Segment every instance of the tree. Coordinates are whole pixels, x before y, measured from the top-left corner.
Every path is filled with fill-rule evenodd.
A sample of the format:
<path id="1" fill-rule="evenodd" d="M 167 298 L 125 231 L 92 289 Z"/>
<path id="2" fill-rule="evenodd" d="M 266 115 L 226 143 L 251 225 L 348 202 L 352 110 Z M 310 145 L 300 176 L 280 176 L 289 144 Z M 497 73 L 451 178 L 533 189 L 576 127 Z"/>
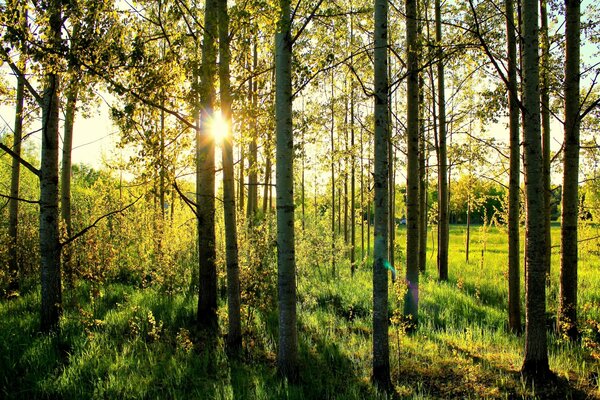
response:
<path id="1" fill-rule="evenodd" d="M 199 275 L 200 279 L 198 307 L 198 324 L 204 329 L 217 330 L 217 286 L 215 236 L 215 179 L 214 138 L 210 130 L 211 120 L 214 116 L 215 96 L 214 82 L 216 73 L 216 48 L 218 8 L 218 0 L 206 0 L 205 12 L 204 35 L 202 45 L 202 61 L 199 91 L 200 96 L 199 113 L 199 127 L 197 133 L 197 181 L 196 185 L 198 230 L 199 262 Z"/>
<path id="2" fill-rule="evenodd" d="M 522 369 L 524 375 L 535 378 L 542 378 L 550 374 L 548 359 L 546 329 L 546 303 L 545 282 L 547 269 L 545 263 L 545 237 L 542 158 L 540 116 L 539 70 L 539 29 L 538 16 L 539 4 L 537 0 L 523 0 L 522 5 L 523 27 L 523 123 L 525 158 L 525 174 L 527 217 L 526 222 L 526 276 L 525 280 L 526 298 L 525 354 Z"/>
<path id="3" fill-rule="evenodd" d="M 578 178 L 579 172 L 580 118 L 579 112 L 580 102 L 580 0 L 565 0 L 566 16 L 565 85 L 564 83 L 565 103 L 564 148 L 564 163 L 562 201 L 561 241 L 560 297 L 559 314 L 559 327 L 561 332 L 570 339 L 574 339 L 578 336 L 577 321 L 577 278 L 578 256 L 578 232 L 579 182 Z"/>
<path id="4" fill-rule="evenodd" d="M 509 104 L 509 142 L 510 152 L 509 161 L 510 165 L 509 170 L 508 227 L 508 309 L 509 329 L 515 333 L 521 333 L 522 329 L 521 323 L 520 294 L 520 240 L 519 233 L 520 211 L 520 148 L 519 109 L 517 83 L 517 62 L 514 11 L 514 0 L 505 0 L 507 47 L 508 73 L 507 77 Z"/>
<path id="5" fill-rule="evenodd" d="M 277 364 L 279 373 L 291 380 L 296 380 L 298 375 L 297 348 L 296 281 L 295 247 L 294 242 L 294 208 L 293 185 L 293 160 L 294 152 L 293 143 L 292 96 L 292 80 L 291 67 L 292 49 L 290 0 L 280 0 L 280 6 L 281 12 L 275 41 L 276 45 L 275 69 L 276 73 L 276 171 L 277 193 L 277 243 L 279 330 L 279 346 L 277 358 Z"/>
<path id="6" fill-rule="evenodd" d="M 540 20 L 541 24 L 540 29 L 541 46 L 540 57 L 541 62 L 540 69 L 540 95 L 542 138 L 542 154 L 544 190 L 544 203 L 545 211 L 544 218 L 546 239 L 545 264 L 547 267 L 547 283 L 550 283 L 551 257 L 551 250 L 552 246 L 551 239 L 551 173 L 550 169 L 551 163 L 551 157 L 550 144 L 551 140 L 550 117 L 550 50 L 548 19 L 548 9 L 547 0 L 540 0 Z"/>
<path id="7" fill-rule="evenodd" d="M 373 382 L 383 388 L 389 388 L 391 384 L 390 378 L 388 330 L 389 326 L 388 309 L 388 274 L 386 266 L 388 253 L 388 203 L 389 199 L 388 182 L 389 167 L 388 162 L 389 125 L 388 94 L 389 89 L 387 65 L 388 61 L 388 4 L 386 0 L 375 0 L 374 32 L 375 42 L 374 65 L 374 115 L 375 119 L 374 182 L 374 244 L 373 283 Z"/>
<path id="8" fill-rule="evenodd" d="M 229 129 L 223 141 L 223 177 L 226 248 L 227 278 L 228 312 L 228 329 L 227 342 L 230 350 L 237 351 L 241 346 L 240 288 L 236 216 L 236 212 L 234 186 L 233 137 L 231 130 L 232 104 L 230 89 L 230 73 L 229 69 L 230 57 L 229 21 L 227 5 L 227 0 L 219 0 L 219 53 L 220 57 L 219 72 L 222 117 Z"/>
<path id="9" fill-rule="evenodd" d="M 59 112 L 59 77 L 56 67 L 57 60 L 55 56 L 45 62 L 45 79 L 42 103 L 42 139 L 40 181 L 40 242 L 41 264 L 41 330 L 45 332 L 57 330 L 62 307 L 62 289 L 59 228 L 58 211 L 58 192 Z M 62 2 L 58 0 L 48 0 L 45 11 L 48 19 L 47 34 L 48 45 L 53 54 L 58 54 L 61 43 L 61 29 L 62 25 L 61 6 Z"/>
<path id="10" fill-rule="evenodd" d="M 407 130 L 406 134 L 407 146 L 407 193 L 406 197 L 407 231 L 406 260 L 406 278 L 408 289 L 405 296 L 404 313 L 409 320 L 411 325 L 416 326 L 418 319 L 418 286 L 419 280 L 418 257 L 419 225 L 419 204 L 418 200 L 419 182 L 418 160 L 419 148 L 419 69 L 417 31 L 417 0 L 406 0 L 407 61 Z"/>
<path id="11" fill-rule="evenodd" d="M 439 122 L 438 135 L 439 139 L 438 164 L 438 276 L 439 280 L 444 281 L 448 279 L 448 257 L 449 235 L 448 196 L 448 168 L 446 138 L 446 121 L 445 98 L 444 69 L 444 64 L 441 45 L 442 37 L 441 8 L 440 0 L 435 0 L 436 38 L 436 42 L 439 47 L 437 66 L 438 106 L 438 114 Z"/>
<path id="12" fill-rule="evenodd" d="M 17 78 L 15 120 L 13 134 L 13 145 L 12 149 L 16 156 L 12 160 L 10 197 L 9 202 L 9 227 L 8 231 L 9 237 L 9 291 L 15 291 L 19 289 L 20 271 L 19 263 L 18 244 L 19 186 L 20 188 L 20 163 L 17 157 L 21 156 L 21 146 L 24 116 L 25 84 L 25 77 L 18 75 Z M 23 52 L 20 57 L 19 68 L 25 73 L 26 61 L 26 56 Z M 25 31 L 27 27 L 27 13 L 25 10 L 19 18 L 20 24 L 24 25 Z M 25 47 L 22 42 L 22 51 Z"/>

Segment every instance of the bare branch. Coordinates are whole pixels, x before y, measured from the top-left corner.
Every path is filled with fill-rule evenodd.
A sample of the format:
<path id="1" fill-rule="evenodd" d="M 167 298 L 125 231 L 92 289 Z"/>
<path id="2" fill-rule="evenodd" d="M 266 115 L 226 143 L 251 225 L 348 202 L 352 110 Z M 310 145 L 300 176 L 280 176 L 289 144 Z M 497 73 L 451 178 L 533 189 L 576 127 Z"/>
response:
<path id="1" fill-rule="evenodd" d="M 35 200 L 30 200 L 12 196 L 6 195 L 0 193 L 0 197 L 10 200 L 15 200 L 31 204 L 39 204 L 39 201 Z"/>
<path id="2" fill-rule="evenodd" d="M 113 211 L 98 218 L 90 225 L 85 228 L 76 234 L 72 236 L 60 244 L 61 248 L 69 244 L 86 233 L 91 229 L 95 227 L 102 220 L 110 216 L 115 214 L 122 213 L 126 210 L 131 207 L 139 201 L 143 196 L 139 196 L 136 200 L 124 207 L 118 210 Z"/>
<path id="3" fill-rule="evenodd" d="M 28 169 L 34 174 L 39 177 L 40 177 L 40 170 L 36 168 L 17 154 L 11 150 L 11 149 L 0 142 L 0 149 L 4 150 L 5 152 L 15 159 L 19 161 L 22 165 Z"/>

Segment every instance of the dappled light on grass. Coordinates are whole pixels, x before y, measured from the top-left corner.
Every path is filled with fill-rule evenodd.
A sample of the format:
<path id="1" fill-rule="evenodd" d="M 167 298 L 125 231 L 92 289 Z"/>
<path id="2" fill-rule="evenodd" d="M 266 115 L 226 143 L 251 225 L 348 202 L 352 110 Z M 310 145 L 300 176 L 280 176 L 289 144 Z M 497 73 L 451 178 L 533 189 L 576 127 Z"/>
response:
<path id="1" fill-rule="evenodd" d="M 370 259 L 351 278 L 349 265 L 340 263 L 334 279 L 324 266 L 312 267 L 313 260 L 303 258 L 298 279 L 298 298 L 300 383 L 293 385 L 279 379 L 275 373 L 277 316 L 267 300 L 254 303 L 243 312 L 243 349 L 239 359 L 228 357 L 222 335 L 211 341 L 195 327 L 196 296 L 185 287 L 166 285 L 158 280 L 147 283 L 145 289 L 130 283 L 108 282 L 101 286 L 81 280 L 71 292 L 61 324 L 61 338 L 37 335 L 39 294 L 36 290 L 25 292 L 17 299 L 0 302 L 0 382 L 12 382 L 11 386 L 0 386 L 0 398 L 90 398 L 94 397 L 127 398 L 157 397 L 178 399 L 197 398 L 237 399 L 384 399 L 386 394 L 377 392 L 370 383 L 372 303 Z M 597 324 L 586 323 L 582 343 L 569 343 L 550 333 L 550 366 L 560 378 L 548 389 L 527 386 L 519 374 L 522 361 L 523 338 L 508 333 L 506 328 L 504 260 L 500 231 L 492 229 L 488 232 L 487 250 L 498 250 L 497 257 L 487 257 L 483 270 L 476 256 L 467 264 L 458 252 L 451 253 L 450 281 L 438 283 L 433 259 L 428 258 L 428 274 L 421 278 L 420 326 L 414 333 L 407 333 L 400 318 L 389 329 L 391 375 L 395 390 L 402 398 L 534 398 L 597 397 L 599 365 L 592 352 L 598 345 Z M 589 256 L 583 264 L 581 272 L 586 281 L 581 293 L 583 319 L 598 322 L 598 296 L 597 256 Z M 395 310 L 403 310 L 402 261 L 395 264 L 400 279 L 390 290 L 390 318 L 395 321 Z M 245 274 L 245 284 L 264 283 L 253 289 L 262 292 L 268 289 L 262 275 Z M 226 303 L 220 302 L 219 309 L 221 332 L 225 332 Z M 483 243 L 473 234 L 473 254 L 480 254 Z M 264 274 L 274 273 L 271 258 L 264 258 Z M 306 254 L 311 254 L 310 244 L 304 243 Z"/>

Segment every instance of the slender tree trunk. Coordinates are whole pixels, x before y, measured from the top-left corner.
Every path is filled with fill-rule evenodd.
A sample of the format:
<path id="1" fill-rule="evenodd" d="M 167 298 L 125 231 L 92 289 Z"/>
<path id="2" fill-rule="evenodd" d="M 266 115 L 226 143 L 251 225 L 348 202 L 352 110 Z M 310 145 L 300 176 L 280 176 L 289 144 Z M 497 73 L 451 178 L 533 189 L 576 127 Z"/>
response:
<path id="1" fill-rule="evenodd" d="M 542 144 L 543 173 L 544 193 L 544 217 L 546 241 L 545 259 L 544 262 L 547 267 L 547 282 L 548 286 L 550 282 L 551 258 L 551 250 L 552 246 L 551 239 L 551 174 L 550 167 L 551 161 L 550 144 L 551 140 L 550 117 L 549 83 L 550 69 L 550 49 L 548 25 L 547 0 L 540 0 L 541 20 L 541 57 L 540 78 L 541 108 Z"/>
<path id="2" fill-rule="evenodd" d="M 219 53 L 220 57 L 219 70 L 221 105 L 221 112 L 224 120 L 229 128 L 227 135 L 223 142 L 223 168 L 224 210 L 226 245 L 227 283 L 228 315 L 228 325 L 227 344 L 230 350 L 237 352 L 241 347 L 242 342 L 240 308 L 240 286 L 238 252 L 236 214 L 234 186 L 233 135 L 231 130 L 232 112 L 232 103 L 230 85 L 230 66 L 229 19 L 227 5 L 227 0 L 219 0 Z"/>
<path id="3" fill-rule="evenodd" d="M 546 329 L 546 305 L 545 280 L 547 268 L 544 264 L 545 258 L 545 237 L 542 158 L 540 116 L 539 67 L 539 47 L 538 8 L 539 4 L 537 0 L 523 0 L 523 73 L 524 81 L 523 103 L 525 108 L 523 117 L 525 158 L 525 180 L 527 196 L 526 245 L 526 321 L 525 354 L 522 371 L 525 375 L 538 378 L 549 374 Z"/>
<path id="4" fill-rule="evenodd" d="M 73 131 L 78 97 L 80 76 L 71 70 L 71 80 L 66 94 L 67 100 L 66 104 L 62 154 L 61 177 L 61 216 L 65 226 L 67 237 L 71 237 L 73 233 L 72 227 L 71 210 L 71 159 L 73 135 Z M 63 249 L 63 268 L 65 273 L 68 286 L 73 286 L 74 276 L 72 261 L 72 250 L 70 245 L 66 245 Z"/>
<path id="5" fill-rule="evenodd" d="M 578 219 L 578 205 L 579 201 L 578 190 L 580 119 L 579 114 L 580 92 L 580 0 L 565 0 L 566 14 L 566 37 L 565 90 L 564 161 L 563 190 L 562 197 L 561 252 L 559 323 L 560 331 L 571 339 L 576 339 L 578 335 L 577 320 L 577 301 L 578 235 L 577 225 Z"/>
<path id="6" fill-rule="evenodd" d="M 406 278 L 408 289 L 405 296 L 404 313 L 410 324 L 414 328 L 418 322 L 418 288 L 419 278 L 418 257 L 419 235 L 419 203 L 418 199 L 419 185 L 418 157 L 419 149 L 419 103 L 418 80 L 419 70 L 417 31 L 417 0 L 406 0 L 407 63 L 408 72 L 407 87 L 407 198 L 406 206 L 407 214 Z"/>
<path id="7" fill-rule="evenodd" d="M 426 269 L 427 237 L 427 185 L 426 162 L 426 141 L 423 120 L 423 108 L 424 97 L 422 87 L 423 89 L 423 83 L 422 72 L 419 78 L 419 113 L 420 111 L 419 118 L 419 247 L 418 266 L 419 272 L 423 273 Z"/>
<path id="8" fill-rule="evenodd" d="M 388 181 L 389 167 L 388 163 L 389 125 L 388 93 L 389 89 L 387 65 L 388 25 L 388 5 L 387 0 L 375 0 L 375 28 L 374 73 L 375 103 L 374 107 L 375 125 L 375 161 L 374 182 L 375 198 L 374 202 L 375 210 L 375 233 L 373 269 L 373 381 L 377 386 L 387 389 L 391 386 L 389 359 L 389 342 L 388 331 L 389 327 L 388 308 L 388 274 L 386 266 L 388 253 Z"/>
<path id="9" fill-rule="evenodd" d="M 448 261 L 449 239 L 449 224 L 448 205 L 449 201 L 448 178 L 448 168 L 446 138 L 445 84 L 444 73 L 443 51 L 441 47 L 442 34 L 441 13 L 441 7 L 440 0 L 435 0 L 436 36 L 436 41 L 440 47 L 438 55 L 437 70 L 438 118 L 439 118 L 438 129 L 439 140 L 438 201 L 438 279 L 445 282 L 448 278 Z"/>
<path id="10" fill-rule="evenodd" d="M 251 122 L 251 139 L 249 147 L 249 168 L 248 175 L 249 181 L 247 205 L 247 218 L 249 226 L 255 225 L 256 221 L 258 182 L 257 176 L 258 166 L 258 148 L 257 144 L 258 128 L 255 117 L 253 118 L 253 122 Z M 251 78 L 249 81 L 249 95 L 253 112 L 257 112 L 257 77 Z M 253 75 L 257 69 L 257 48 L 256 41 L 254 41 L 253 48 Z"/>
<path id="11" fill-rule="evenodd" d="M 356 250 L 356 192 L 355 194 L 356 186 L 356 163 L 355 140 L 355 129 L 354 122 L 355 114 L 354 91 L 354 83 L 351 79 L 351 89 L 350 112 L 350 124 L 351 158 L 351 191 L 350 198 L 351 202 L 350 206 L 351 212 L 350 211 L 351 243 L 351 251 L 350 255 L 351 273 L 353 276 L 356 268 L 355 254 Z"/>
<path id="12" fill-rule="evenodd" d="M 519 109 L 518 100 L 516 39 L 515 31 L 516 27 L 514 16 L 514 0 L 505 0 L 507 39 L 508 67 L 509 123 L 510 139 L 510 154 L 508 224 L 508 306 L 509 328 L 512 332 L 519 334 L 522 332 L 520 298 L 520 240 L 519 233 L 520 211 L 520 164 Z"/>
<path id="13" fill-rule="evenodd" d="M 17 158 L 12 158 L 11 180 L 11 184 L 9 204 L 9 226 L 8 230 L 9 238 L 9 269 L 10 277 L 8 291 L 18 291 L 20 287 L 20 268 L 18 242 L 19 201 L 20 177 L 20 164 Z M 13 139 L 13 151 L 17 156 L 21 156 L 21 146 L 23 125 L 24 97 L 24 92 L 25 86 L 23 78 L 19 77 L 17 79 L 15 121 Z M 24 58 L 22 58 L 20 65 L 24 72 L 25 68 Z"/>
<path id="14" fill-rule="evenodd" d="M 470 252 L 470 238 L 471 216 L 471 196 L 469 192 L 467 200 L 466 223 L 466 230 L 465 251 L 465 255 L 466 259 L 465 260 L 468 264 L 469 260 Z"/>
<path id="15" fill-rule="evenodd" d="M 335 193 L 336 189 L 335 180 L 335 143 L 334 139 L 335 123 L 334 94 L 334 79 L 333 68 L 331 71 L 331 110 L 330 108 L 331 116 L 330 134 L 331 148 L 331 242 L 331 257 L 332 275 L 335 276 L 336 272 L 336 250 L 335 246 L 336 236 L 336 223 L 335 219 L 336 211 L 336 198 Z"/>
<path id="16" fill-rule="evenodd" d="M 201 328 L 216 331 L 218 327 L 217 314 L 217 289 L 215 229 L 215 177 L 214 138 L 210 131 L 210 118 L 214 115 L 215 95 L 214 83 L 216 72 L 216 46 L 215 42 L 217 37 L 218 0 L 206 0 L 204 33 L 202 48 L 202 63 L 200 89 L 200 126 L 197 135 L 197 183 L 196 187 L 197 199 L 198 232 L 199 252 L 199 279 L 198 323 Z"/>
<path id="17" fill-rule="evenodd" d="M 263 188 L 263 198 L 262 211 L 263 215 L 266 215 L 268 210 L 268 205 L 271 183 L 271 171 L 272 167 L 271 162 L 271 134 L 272 133 L 268 132 L 265 144 L 265 156 L 266 160 L 265 165 L 265 184 Z"/>
<path id="18" fill-rule="evenodd" d="M 58 199 L 59 195 L 58 186 L 59 179 L 58 168 L 59 138 L 59 77 L 52 66 L 47 66 L 45 86 L 43 95 L 42 118 L 42 144 L 40 176 L 40 228 L 41 280 L 41 331 L 46 332 L 58 330 L 60 317 L 62 309 L 62 288 L 59 229 Z M 48 4 L 47 13 L 49 20 L 48 35 L 50 48 L 58 48 L 61 38 L 61 2 L 57 0 L 51 0 Z"/>
<path id="19" fill-rule="evenodd" d="M 293 160 L 294 156 L 293 141 L 292 99 L 292 76 L 291 72 L 292 50 L 290 0 L 280 0 L 281 17 L 276 38 L 276 126 L 277 138 L 276 171 L 277 193 L 277 242 L 278 264 L 278 296 L 279 318 L 279 348 L 277 362 L 279 373 L 292 381 L 296 381 L 298 374 L 297 354 L 298 350 L 296 304 L 296 275 L 294 233 Z"/>

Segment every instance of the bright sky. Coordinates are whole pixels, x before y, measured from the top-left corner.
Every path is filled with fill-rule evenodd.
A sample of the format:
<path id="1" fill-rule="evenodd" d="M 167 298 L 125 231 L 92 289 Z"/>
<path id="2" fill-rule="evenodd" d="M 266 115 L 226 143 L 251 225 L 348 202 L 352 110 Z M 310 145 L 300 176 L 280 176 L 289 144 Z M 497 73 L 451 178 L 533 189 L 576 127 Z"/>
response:
<path id="1" fill-rule="evenodd" d="M 97 109 L 92 111 L 90 117 L 86 119 L 80 113 L 76 117 L 74 131 L 74 139 L 72 157 L 74 163 L 83 163 L 96 168 L 101 167 L 104 159 L 110 159 L 115 154 L 115 144 L 119 138 L 118 129 L 113 125 L 109 115 L 109 108 L 103 100 Z M 14 104 L 0 105 L 0 132 L 10 131 L 14 125 Z M 555 121 L 552 127 L 554 134 L 553 147 L 560 148 L 562 132 L 562 126 Z M 15 80 L 8 66 L 4 65 L 0 68 L 0 76 L 9 82 L 14 84 Z M 589 60 L 597 50 L 585 45 L 582 51 L 582 57 Z M 505 134 L 504 124 L 496 124 L 491 130 L 493 135 Z M 39 148 L 41 138 L 39 132 L 33 134 L 29 141 Z M 27 127 L 26 133 L 32 132 L 39 129 L 39 116 L 37 116 L 38 121 Z M 591 0 L 584 0 L 582 4 L 582 12 L 591 4 Z"/>

